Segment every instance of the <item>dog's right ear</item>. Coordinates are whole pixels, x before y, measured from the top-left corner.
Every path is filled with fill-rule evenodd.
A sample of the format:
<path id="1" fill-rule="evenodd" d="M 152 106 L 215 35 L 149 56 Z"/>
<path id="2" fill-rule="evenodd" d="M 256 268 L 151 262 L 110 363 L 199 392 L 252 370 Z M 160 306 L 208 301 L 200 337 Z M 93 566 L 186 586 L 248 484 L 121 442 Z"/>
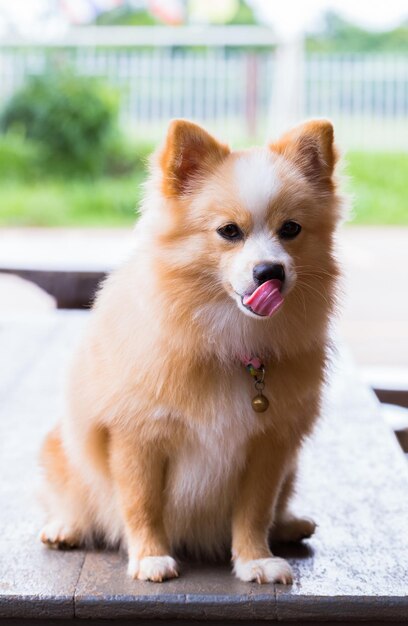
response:
<path id="1" fill-rule="evenodd" d="M 203 179 L 209 173 L 230 153 L 228 146 L 222 144 L 198 125 L 185 120 L 179 119 L 170 123 L 164 146 L 159 156 L 159 161 L 163 174 L 162 191 L 166 197 L 176 197 L 193 190 Z"/>

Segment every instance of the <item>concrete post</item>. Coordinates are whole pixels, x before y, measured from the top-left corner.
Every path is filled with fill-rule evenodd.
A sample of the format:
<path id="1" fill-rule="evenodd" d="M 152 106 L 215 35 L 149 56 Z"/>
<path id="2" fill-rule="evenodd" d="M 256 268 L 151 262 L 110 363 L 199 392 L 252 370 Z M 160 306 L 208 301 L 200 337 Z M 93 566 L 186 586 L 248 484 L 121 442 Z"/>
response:
<path id="1" fill-rule="evenodd" d="M 275 56 L 274 73 L 268 124 L 269 137 L 275 137 L 299 122 L 304 115 L 304 42 L 301 34 L 297 34 L 281 41 L 277 46 Z"/>

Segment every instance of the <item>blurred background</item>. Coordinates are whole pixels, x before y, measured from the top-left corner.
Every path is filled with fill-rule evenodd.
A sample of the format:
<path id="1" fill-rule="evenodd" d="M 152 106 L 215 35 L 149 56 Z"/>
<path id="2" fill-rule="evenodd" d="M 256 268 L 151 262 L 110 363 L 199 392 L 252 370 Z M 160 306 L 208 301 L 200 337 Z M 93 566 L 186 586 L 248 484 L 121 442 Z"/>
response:
<path id="1" fill-rule="evenodd" d="M 408 378 L 408 5 L 406 0 L 382 2 L 342 0 L 296 0 L 95 0 L 0 0 L 0 273 L 0 309 L 3 315 L 61 307 L 85 307 L 103 273 L 116 266 L 131 247 L 131 228 L 137 215 L 148 156 L 163 136 L 170 117 L 187 117 L 200 123 L 235 148 L 265 142 L 306 117 L 327 117 L 333 120 L 344 161 L 345 185 L 352 199 L 352 214 L 340 237 L 346 268 L 346 285 L 341 330 L 363 374 L 374 387 L 393 388 L 407 406 Z"/>

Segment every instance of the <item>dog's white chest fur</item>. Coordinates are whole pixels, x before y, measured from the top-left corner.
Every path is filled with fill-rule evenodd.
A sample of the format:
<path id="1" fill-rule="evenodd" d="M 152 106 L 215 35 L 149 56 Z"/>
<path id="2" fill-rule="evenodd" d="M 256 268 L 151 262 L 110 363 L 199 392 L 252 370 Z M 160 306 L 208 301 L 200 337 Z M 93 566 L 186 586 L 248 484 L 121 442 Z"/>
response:
<path id="1" fill-rule="evenodd" d="M 171 536 L 175 538 L 176 543 L 185 544 L 193 551 L 205 546 L 206 552 L 217 549 L 223 536 L 227 542 L 230 530 L 232 502 L 234 498 L 239 476 L 246 459 L 248 439 L 259 429 L 259 416 L 233 404 L 220 408 L 217 419 L 203 425 L 192 427 L 191 434 L 179 450 L 177 456 L 171 459 L 168 471 L 166 490 L 166 522 L 171 528 Z"/>
<path id="2" fill-rule="evenodd" d="M 203 506 L 211 491 L 220 489 L 229 480 L 231 473 L 241 466 L 244 460 L 244 437 L 242 432 L 234 432 L 230 428 L 218 429 L 212 428 L 207 430 L 203 428 L 202 432 L 199 432 L 187 442 L 173 462 L 173 466 L 170 478 L 170 487 L 173 499 L 175 503 L 187 506 Z"/>

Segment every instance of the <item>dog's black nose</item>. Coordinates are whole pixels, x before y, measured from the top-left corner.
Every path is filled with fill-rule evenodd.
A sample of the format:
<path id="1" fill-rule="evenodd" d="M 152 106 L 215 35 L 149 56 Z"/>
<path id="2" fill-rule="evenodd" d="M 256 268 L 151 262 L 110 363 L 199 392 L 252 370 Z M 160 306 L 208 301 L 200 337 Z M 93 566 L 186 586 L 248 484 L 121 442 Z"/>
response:
<path id="1" fill-rule="evenodd" d="M 283 282 L 285 278 L 285 271 L 283 265 L 279 264 L 267 263 L 259 263 L 254 267 L 253 272 L 254 281 L 259 285 L 269 280 L 273 279 L 277 279 Z"/>

